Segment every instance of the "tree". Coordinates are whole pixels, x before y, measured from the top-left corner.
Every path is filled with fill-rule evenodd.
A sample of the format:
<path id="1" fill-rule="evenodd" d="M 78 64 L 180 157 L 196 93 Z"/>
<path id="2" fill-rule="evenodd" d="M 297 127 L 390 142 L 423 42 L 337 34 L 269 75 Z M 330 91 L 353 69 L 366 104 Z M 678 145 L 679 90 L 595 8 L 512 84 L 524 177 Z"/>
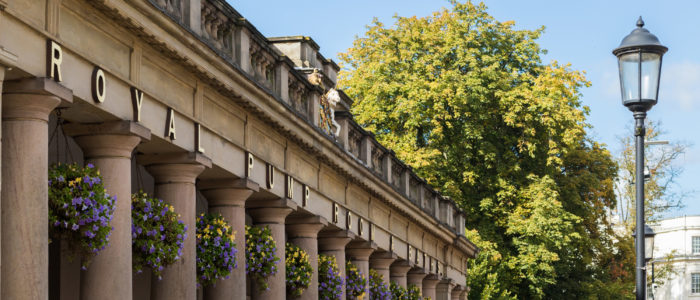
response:
<path id="1" fill-rule="evenodd" d="M 652 222 L 661 218 L 665 213 L 682 207 L 682 200 L 691 193 L 676 185 L 676 180 L 683 170 L 682 166 L 677 164 L 677 159 L 684 155 L 689 145 L 680 141 L 672 141 L 667 145 L 653 145 L 645 144 L 645 167 L 649 176 L 645 181 L 645 218 Z M 617 209 L 620 219 L 627 229 L 632 230 L 634 226 L 636 198 L 635 189 L 635 146 L 631 129 L 629 134 L 624 137 L 620 138 L 621 154 L 617 159 L 620 169 L 619 180 L 616 187 L 620 202 Z M 647 120 L 645 139 L 650 141 L 662 139 L 665 133 L 661 123 Z"/>
<path id="2" fill-rule="evenodd" d="M 478 258 L 470 263 L 468 282 L 471 288 L 470 299 L 526 299 L 603 297 L 597 285 L 604 285 L 612 272 L 596 264 L 607 266 L 615 253 L 605 212 L 615 206 L 613 183 L 617 168 L 608 151 L 601 145 L 587 138 L 585 116 L 589 109 L 581 105 L 579 88 L 589 85 L 582 73 L 555 62 L 543 64 L 540 55 L 544 52 L 535 41 L 544 30 L 514 30 L 514 22 L 498 22 L 488 15 L 484 5 L 451 1 L 452 7 L 423 18 L 397 16 L 395 25 L 389 28 L 376 20 L 341 58 L 345 67 L 338 84 L 355 99 L 352 109 L 358 123 L 374 133 L 378 140 L 390 148 L 431 184 L 453 199 L 466 211 L 468 235 L 482 250 Z"/>
<path id="3" fill-rule="evenodd" d="M 677 159 L 681 157 L 689 146 L 686 142 L 672 141 L 665 145 L 655 145 L 645 144 L 645 173 L 649 175 L 645 180 L 644 190 L 645 194 L 645 220 L 652 225 L 670 211 L 681 208 L 683 199 L 692 192 L 684 190 L 676 185 L 676 180 L 683 170 L 677 163 Z M 636 156 L 633 132 L 631 129 L 626 136 L 620 139 L 621 152 L 617 160 L 620 167 L 618 179 L 616 183 L 616 191 L 620 200 L 617 206 L 617 212 L 621 230 L 618 237 L 621 248 L 634 249 L 634 239 L 625 237 L 630 237 L 635 230 L 636 218 L 636 192 L 635 188 Z M 655 268 L 655 284 L 659 286 L 664 284 L 670 278 L 677 275 L 677 270 L 673 270 L 673 265 L 666 263 L 656 263 Z M 654 122 L 647 119 L 646 124 L 645 140 L 652 141 L 662 139 L 665 133 L 660 122 Z M 675 250 L 665 255 L 662 261 L 672 261 L 677 254 Z M 647 274 L 647 285 L 651 286 L 652 282 L 650 270 Z M 634 266 L 634 260 L 627 263 Z M 629 254 L 632 257 L 633 250 Z"/>

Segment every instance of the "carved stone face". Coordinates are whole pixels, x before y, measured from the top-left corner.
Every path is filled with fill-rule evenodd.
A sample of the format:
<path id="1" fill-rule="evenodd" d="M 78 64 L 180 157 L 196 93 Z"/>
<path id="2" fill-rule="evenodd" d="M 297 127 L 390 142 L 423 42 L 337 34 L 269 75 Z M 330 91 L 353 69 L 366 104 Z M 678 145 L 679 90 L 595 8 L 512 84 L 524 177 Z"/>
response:
<path id="1" fill-rule="evenodd" d="M 340 101 L 341 100 L 338 92 L 334 89 L 330 89 L 328 93 L 327 94 L 329 104 L 333 107 L 335 107 Z"/>

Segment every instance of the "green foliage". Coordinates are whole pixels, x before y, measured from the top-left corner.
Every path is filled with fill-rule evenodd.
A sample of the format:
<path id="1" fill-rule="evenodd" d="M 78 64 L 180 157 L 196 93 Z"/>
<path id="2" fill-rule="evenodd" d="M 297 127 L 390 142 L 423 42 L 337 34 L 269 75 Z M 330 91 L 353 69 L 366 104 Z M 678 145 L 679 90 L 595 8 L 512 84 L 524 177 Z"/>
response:
<path id="1" fill-rule="evenodd" d="M 330 300 L 340 299 L 343 293 L 343 279 L 340 275 L 335 256 L 325 255 L 319 255 L 318 263 L 318 269 L 319 299 Z"/>
<path id="2" fill-rule="evenodd" d="M 59 239 L 67 241 L 72 253 L 81 258 L 81 268 L 84 270 L 89 266 L 91 259 L 107 246 L 112 229 L 111 222 L 115 206 L 116 198 L 107 194 L 99 171 L 91 163 L 82 168 L 76 164 L 59 164 L 49 167 L 48 181 L 49 223 L 49 232 L 52 239 Z"/>
<path id="3" fill-rule="evenodd" d="M 407 289 L 399 285 L 395 282 L 392 281 L 390 284 L 391 298 L 393 300 L 407 300 L 408 298 L 408 294 Z"/>
<path id="4" fill-rule="evenodd" d="M 377 273 L 374 269 L 370 269 L 369 276 L 370 300 L 391 300 L 392 294 L 388 286 L 383 282 L 383 276 Z"/>
<path id="5" fill-rule="evenodd" d="M 235 233 L 221 215 L 202 214 L 197 218 L 196 229 L 196 238 L 197 253 L 196 257 L 197 277 L 197 283 L 204 286 L 213 285 L 220 279 L 228 278 L 233 268 L 237 267 L 235 256 L 237 252 L 234 241 L 235 239 Z"/>
<path id="6" fill-rule="evenodd" d="M 149 267 L 155 276 L 160 280 L 163 268 L 174 263 L 181 256 L 186 236 L 187 226 L 180 220 L 180 216 L 174 212 L 174 207 L 166 203 L 161 199 L 152 198 L 142 191 L 132 194 L 131 212 L 132 224 L 132 246 L 133 268 L 137 273 L 141 273 L 144 267 Z"/>
<path id="7" fill-rule="evenodd" d="M 346 295 L 347 299 L 363 299 L 366 293 L 366 288 L 367 280 L 364 275 L 359 270 L 351 261 L 346 261 Z"/>
<path id="8" fill-rule="evenodd" d="M 513 22 L 498 22 L 488 14 L 484 5 L 451 1 L 452 6 L 427 17 L 397 17 L 394 26 L 388 27 L 376 20 L 347 53 L 341 54 L 345 69 L 340 75 L 339 85 L 354 99 L 352 110 L 357 122 L 372 132 L 382 144 L 396 151 L 398 157 L 413 167 L 415 171 L 466 211 L 468 237 L 483 250 L 477 259 L 470 261 L 468 279 L 470 299 L 556 299 L 596 297 L 595 285 L 605 285 L 611 271 L 605 268 L 616 250 L 605 212 L 616 205 L 613 184 L 617 168 L 605 147 L 586 138 L 585 117 L 589 109 L 580 103 L 580 89 L 589 85 L 582 73 L 555 62 L 546 64 L 541 61 L 542 50 L 536 42 L 544 30 L 516 30 Z"/>
<path id="9" fill-rule="evenodd" d="M 413 284 L 409 284 L 407 291 L 407 300 L 421 300 L 421 294 L 420 289 L 417 285 Z"/>
<path id="10" fill-rule="evenodd" d="M 286 279 L 286 284 L 287 294 L 293 297 L 298 297 L 302 295 L 305 290 L 309 287 L 311 278 L 313 274 L 313 270 L 309 260 L 308 254 L 303 250 L 294 244 L 286 243 L 285 253 Z"/>
<path id="11" fill-rule="evenodd" d="M 246 226 L 246 272 L 255 282 L 259 290 L 265 290 L 269 287 L 266 279 L 277 272 L 277 268 L 276 264 L 280 261 L 279 257 L 275 256 L 276 248 L 276 243 L 273 238 L 269 227 Z"/>

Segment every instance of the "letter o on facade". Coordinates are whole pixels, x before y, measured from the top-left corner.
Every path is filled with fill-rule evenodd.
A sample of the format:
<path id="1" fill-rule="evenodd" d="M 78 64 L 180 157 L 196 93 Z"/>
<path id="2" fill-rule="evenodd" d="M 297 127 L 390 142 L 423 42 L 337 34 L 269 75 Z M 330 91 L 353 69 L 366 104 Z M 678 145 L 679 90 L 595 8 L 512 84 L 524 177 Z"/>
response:
<path id="1" fill-rule="evenodd" d="M 92 96 L 93 100 L 98 103 L 102 103 L 105 101 L 106 93 L 106 79 L 103 70 L 96 66 L 92 74 L 91 84 Z"/>

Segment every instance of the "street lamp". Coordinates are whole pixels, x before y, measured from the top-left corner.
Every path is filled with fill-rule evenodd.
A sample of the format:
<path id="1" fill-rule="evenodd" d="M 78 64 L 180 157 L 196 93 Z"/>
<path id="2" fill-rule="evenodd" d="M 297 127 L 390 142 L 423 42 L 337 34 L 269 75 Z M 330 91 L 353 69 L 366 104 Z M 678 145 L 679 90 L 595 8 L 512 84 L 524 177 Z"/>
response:
<path id="1" fill-rule="evenodd" d="M 645 256 L 644 258 L 645 264 L 652 260 L 654 256 L 654 241 L 656 233 L 654 231 L 651 227 L 645 224 L 644 227 L 644 234 L 645 252 Z M 632 236 L 636 238 L 636 229 Z"/>
<path id="2" fill-rule="evenodd" d="M 645 224 L 644 227 L 645 254 L 644 260 L 646 266 L 651 260 L 652 272 L 651 276 L 652 282 L 651 288 L 652 292 L 652 299 L 655 299 L 654 290 L 655 276 L 654 271 L 654 267 L 655 262 L 653 261 L 654 257 L 654 243 L 656 234 L 653 229 L 649 226 Z M 636 239 L 636 230 L 633 235 Z"/>
<path id="3" fill-rule="evenodd" d="M 641 17 L 637 21 L 637 27 L 623 39 L 619 47 L 613 50 L 613 54 L 618 58 L 622 98 L 622 102 L 633 114 L 635 121 L 636 169 L 636 232 L 643 232 L 644 228 L 644 142 L 645 132 L 644 121 L 648 110 L 657 103 L 662 57 L 668 49 L 660 43 L 657 37 L 644 28 L 644 23 Z M 636 300 L 646 300 L 645 244 L 644 240 L 638 236 L 635 238 L 636 244 Z"/>

